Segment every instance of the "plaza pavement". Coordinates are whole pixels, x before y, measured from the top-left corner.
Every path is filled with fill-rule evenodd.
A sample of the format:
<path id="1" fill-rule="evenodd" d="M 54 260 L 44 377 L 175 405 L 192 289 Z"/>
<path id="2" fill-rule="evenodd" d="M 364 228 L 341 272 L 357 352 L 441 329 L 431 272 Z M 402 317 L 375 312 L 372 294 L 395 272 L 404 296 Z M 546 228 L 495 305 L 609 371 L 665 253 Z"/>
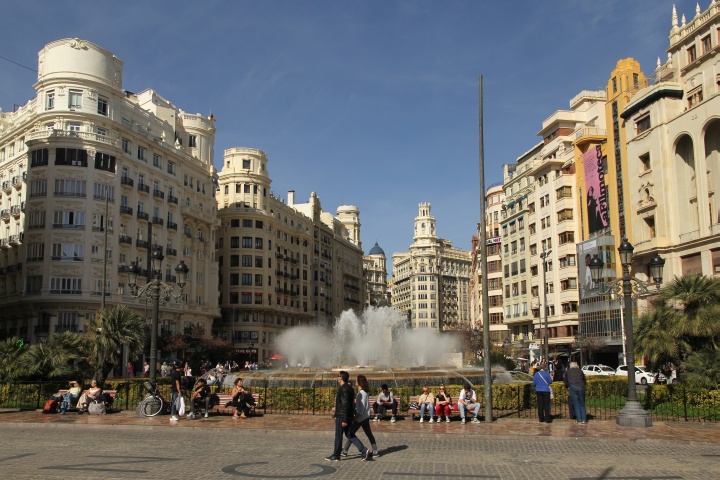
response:
<path id="1" fill-rule="evenodd" d="M 551 425 L 525 419 L 502 419 L 489 424 L 419 423 L 406 417 L 395 422 L 370 422 L 382 455 L 370 462 L 362 462 L 352 447 L 351 455 L 339 462 L 326 462 L 323 458 L 332 452 L 334 421 L 328 416 L 270 414 L 243 420 L 234 420 L 228 415 L 217 415 L 192 421 L 169 422 L 169 417 L 137 418 L 132 411 L 101 416 L 79 415 L 44 415 L 40 412 L 0 411 L 0 479 L 54 479 L 63 478 L 138 479 L 223 479 L 242 478 L 265 479 L 304 478 L 349 479 L 539 479 L 720 479 L 720 424 L 657 422 L 648 429 L 620 428 L 611 421 L 592 421 L 584 426 L 568 420 L 556 420 Z M 366 438 L 361 431 L 358 435 L 367 446 Z"/>

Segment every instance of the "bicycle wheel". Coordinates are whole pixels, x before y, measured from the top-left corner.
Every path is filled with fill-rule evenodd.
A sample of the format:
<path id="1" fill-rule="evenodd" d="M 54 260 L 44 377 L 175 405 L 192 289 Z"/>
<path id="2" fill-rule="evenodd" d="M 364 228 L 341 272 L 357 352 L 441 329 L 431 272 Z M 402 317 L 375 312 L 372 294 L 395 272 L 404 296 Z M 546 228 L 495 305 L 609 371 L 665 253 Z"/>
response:
<path id="1" fill-rule="evenodd" d="M 143 399 L 140 405 L 140 410 L 141 414 L 147 417 L 151 417 L 157 415 L 163 411 L 164 403 L 161 397 L 157 396 L 149 395 Z"/>

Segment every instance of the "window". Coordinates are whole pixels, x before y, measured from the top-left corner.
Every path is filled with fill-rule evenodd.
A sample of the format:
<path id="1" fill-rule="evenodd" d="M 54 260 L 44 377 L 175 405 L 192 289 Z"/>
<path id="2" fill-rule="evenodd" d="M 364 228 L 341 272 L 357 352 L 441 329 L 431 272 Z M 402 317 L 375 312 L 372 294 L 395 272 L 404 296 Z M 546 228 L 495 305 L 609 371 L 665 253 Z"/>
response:
<path id="1" fill-rule="evenodd" d="M 50 294 L 82 294 L 82 278 L 62 277 L 52 277 L 50 280 Z M 58 322 L 60 322 L 59 318 Z"/>
<path id="2" fill-rule="evenodd" d="M 693 46 L 690 46 L 687 50 L 687 56 L 688 64 L 694 62 L 697 58 L 696 48 L 693 44 Z"/>
<path id="3" fill-rule="evenodd" d="M 128 155 L 130 152 L 130 141 L 127 139 L 122 137 L 121 144 L 123 152 L 127 153 Z"/>
<path id="4" fill-rule="evenodd" d="M 645 229 L 646 233 L 645 238 L 650 239 L 655 238 L 656 234 L 655 224 L 655 220 L 654 216 L 650 216 L 645 218 L 644 217 Z"/>
<path id="5" fill-rule="evenodd" d="M 251 169 L 251 160 L 249 159 L 243 159 L 242 164 L 242 168 L 247 170 Z"/>
<path id="6" fill-rule="evenodd" d="M 197 146 L 197 136 L 195 135 L 189 135 L 188 140 L 188 146 L 192 148 L 196 148 Z"/>
<path id="7" fill-rule="evenodd" d="M 647 153 L 643 155 L 642 154 L 639 158 L 641 163 L 641 171 L 645 172 L 651 170 L 650 155 L 651 154 Z"/>
<path id="8" fill-rule="evenodd" d="M 115 172 L 115 166 L 116 160 L 114 156 L 100 152 L 96 152 L 95 159 L 95 168 L 97 169 L 104 170 L 110 172 Z"/>
<path id="9" fill-rule="evenodd" d="M 690 92 L 688 92 L 687 96 L 688 108 L 692 107 L 697 104 L 703 101 L 703 95 L 702 86 Z"/>
<path id="10" fill-rule="evenodd" d="M 639 118 L 635 121 L 636 129 L 636 135 L 638 135 L 644 132 L 650 128 L 651 127 L 650 118 L 649 114 L 647 114 L 640 118 Z"/>
<path id="11" fill-rule="evenodd" d="M 613 93 L 616 93 L 617 91 L 617 79 L 618 78 L 614 77 L 612 79 L 612 87 Z"/>
<path id="12" fill-rule="evenodd" d="M 253 275 L 248 273 L 243 273 L 242 276 L 242 285 L 252 285 L 253 279 Z"/>
<path id="13" fill-rule="evenodd" d="M 48 165 L 48 149 L 37 149 L 39 150 L 33 150 L 30 154 L 31 160 L 30 167 L 43 166 Z"/>
<path id="14" fill-rule="evenodd" d="M 578 289 L 577 288 L 577 279 L 575 278 L 567 278 L 569 279 L 562 280 L 561 283 L 561 291 Z"/>
<path id="15" fill-rule="evenodd" d="M 54 90 L 49 90 L 46 94 L 46 110 L 50 110 L 54 109 L 55 105 L 55 94 Z"/>
<path id="16" fill-rule="evenodd" d="M 253 257 L 250 255 L 243 255 L 242 258 L 242 266 L 245 267 L 252 267 L 253 265 Z"/>
<path id="17" fill-rule="evenodd" d="M 536 224 L 534 223 L 530 224 L 529 225 L 529 234 L 531 234 L 531 235 L 536 233 Z"/>
<path id="18" fill-rule="evenodd" d="M 253 223 L 252 219 L 243 219 L 242 222 L 242 226 L 245 228 L 252 228 Z"/>
<path id="19" fill-rule="evenodd" d="M 86 197 L 86 180 L 62 179 L 55 179 L 55 188 L 54 195 L 58 196 L 77 197 L 82 198 Z"/>
<path id="20" fill-rule="evenodd" d="M 252 248 L 252 237 L 242 237 L 242 248 Z"/>
<path id="21" fill-rule="evenodd" d="M 71 133 L 72 132 L 76 133 L 81 131 L 81 125 L 76 123 L 71 123 L 68 125 L 68 129 Z"/>
<path id="22" fill-rule="evenodd" d="M 98 95 L 98 103 L 97 105 L 98 109 L 97 113 L 106 116 L 108 116 L 108 102 L 107 98 L 102 97 Z"/>
<path id="23" fill-rule="evenodd" d="M 528 209 L 530 214 L 535 213 L 535 203 L 533 202 L 528 204 Z"/>
<path id="24" fill-rule="evenodd" d="M 711 49 L 712 48 L 710 35 L 705 36 L 707 37 L 702 38 L 701 43 L 702 41 L 702 53 L 704 54 L 708 53 Z"/>
<path id="25" fill-rule="evenodd" d="M 234 236 L 233 235 L 230 239 L 230 247 L 233 248 L 239 248 L 240 246 L 240 237 Z"/>
<path id="26" fill-rule="evenodd" d="M 556 190 L 556 199 L 561 200 L 559 199 L 566 198 L 572 198 L 572 187 L 568 186 L 564 186 Z"/>
<path id="27" fill-rule="evenodd" d="M 138 146 L 137 151 L 137 157 L 139 160 L 146 161 L 146 150 L 144 147 Z"/>
<path id="28" fill-rule="evenodd" d="M 55 165 L 59 165 L 80 166 L 87 167 L 87 151 L 83 149 L 65 148 L 56 148 L 56 154 Z"/>
<path id="29" fill-rule="evenodd" d="M 153 154 L 153 166 L 161 169 L 162 167 L 160 156 L 156 154 Z"/>
<path id="30" fill-rule="evenodd" d="M 69 90 L 69 99 L 68 108 L 73 109 L 78 109 L 82 107 L 82 91 L 74 90 Z"/>
<path id="31" fill-rule="evenodd" d="M 557 213 L 558 221 L 559 222 L 561 222 L 565 220 L 572 220 L 573 218 L 573 210 L 571 209 L 564 209 Z"/>

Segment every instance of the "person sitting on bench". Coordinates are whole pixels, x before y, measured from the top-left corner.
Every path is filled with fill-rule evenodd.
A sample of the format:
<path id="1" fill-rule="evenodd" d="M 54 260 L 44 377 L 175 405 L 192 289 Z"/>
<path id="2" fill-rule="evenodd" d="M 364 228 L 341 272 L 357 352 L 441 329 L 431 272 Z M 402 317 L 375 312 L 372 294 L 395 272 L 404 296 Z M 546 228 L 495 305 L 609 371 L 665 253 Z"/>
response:
<path id="1" fill-rule="evenodd" d="M 195 407 L 203 404 L 205 405 L 205 418 L 209 418 L 210 399 L 211 401 L 210 391 L 208 386 L 206 380 L 202 378 L 198 380 L 197 384 L 191 394 L 190 411 L 188 415 L 188 419 L 193 419 L 195 416 Z"/>
<path id="2" fill-rule="evenodd" d="M 89 390 L 80 397 L 77 404 L 78 412 L 76 413 L 81 414 L 87 412 L 88 404 L 97 398 L 102 393 L 102 389 L 98 386 L 97 381 L 93 379 L 91 382 L 91 386 Z"/>
<path id="3" fill-rule="evenodd" d="M 78 382 L 73 380 L 69 382 L 70 389 L 64 394 L 61 405 L 61 414 L 63 415 L 66 413 L 67 409 L 75 405 L 78 401 L 81 392 L 81 388 Z"/>
<path id="4" fill-rule="evenodd" d="M 398 402 L 394 397 L 392 392 L 389 391 L 387 384 L 382 384 L 381 387 L 382 391 L 378 396 L 376 402 L 373 404 L 373 408 L 375 415 L 374 421 L 379 421 L 379 415 L 385 416 L 389 407 L 392 413 L 391 422 L 395 422 L 398 409 Z"/>

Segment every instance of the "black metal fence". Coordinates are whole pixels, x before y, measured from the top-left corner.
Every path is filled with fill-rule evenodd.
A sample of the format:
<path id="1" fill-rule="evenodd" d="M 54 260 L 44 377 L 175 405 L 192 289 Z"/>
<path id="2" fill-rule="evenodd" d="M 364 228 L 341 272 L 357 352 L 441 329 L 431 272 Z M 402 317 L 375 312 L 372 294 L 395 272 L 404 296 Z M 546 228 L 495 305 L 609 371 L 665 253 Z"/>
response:
<path id="1" fill-rule="evenodd" d="M 656 421 L 720 422 L 720 391 L 691 389 L 681 385 L 647 385 L 645 392 L 638 393 L 638 399 Z M 296 386 L 269 382 L 257 382 L 249 388 L 261 398 L 255 411 L 265 414 L 329 415 L 334 403 L 336 388 L 325 384 Z M 492 414 L 494 418 L 537 418 L 537 400 L 531 384 L 513 384 L 493 385 L 493 409 Z M 17 382 L 9 384 L 0 384 L 0 408 L 40 409 L 49 397 L 68 384 L 64 382 Z M 624 382 L 598 386 L 589 384 L 586 406 L 589 419 L 612 420 L 623 407 L 626 399 L 625 392 L 618 389 Z M 141 380 L 106 382 L 106 389 L 116 391 L 113 410 L 132 410 L 147 395 Z M 557 419 L 570 419 L 570 410 L 567 391 L 563 384 L 552 384 L 555 397 L 552 401 L 552 416 Z M 422 387 L 418 385 L 396 387 L 392 389 L 400 404 L 400 412 L 406 412 L 409 407 L 411 397 L 421 394 Z M 445 385 L 455 403 L 462 385 Z M 170 398 L 170 384 L 161 384 L 158 389 L 164 398 Z M 212 386 L 210 391 L 229 393 L 231 388 L 224 386 Z M 482 402 L 483 386 L 479 385 L 475 391 Z M 379 393 L 379 386 L 371 385 L 370 395 Z"/>

